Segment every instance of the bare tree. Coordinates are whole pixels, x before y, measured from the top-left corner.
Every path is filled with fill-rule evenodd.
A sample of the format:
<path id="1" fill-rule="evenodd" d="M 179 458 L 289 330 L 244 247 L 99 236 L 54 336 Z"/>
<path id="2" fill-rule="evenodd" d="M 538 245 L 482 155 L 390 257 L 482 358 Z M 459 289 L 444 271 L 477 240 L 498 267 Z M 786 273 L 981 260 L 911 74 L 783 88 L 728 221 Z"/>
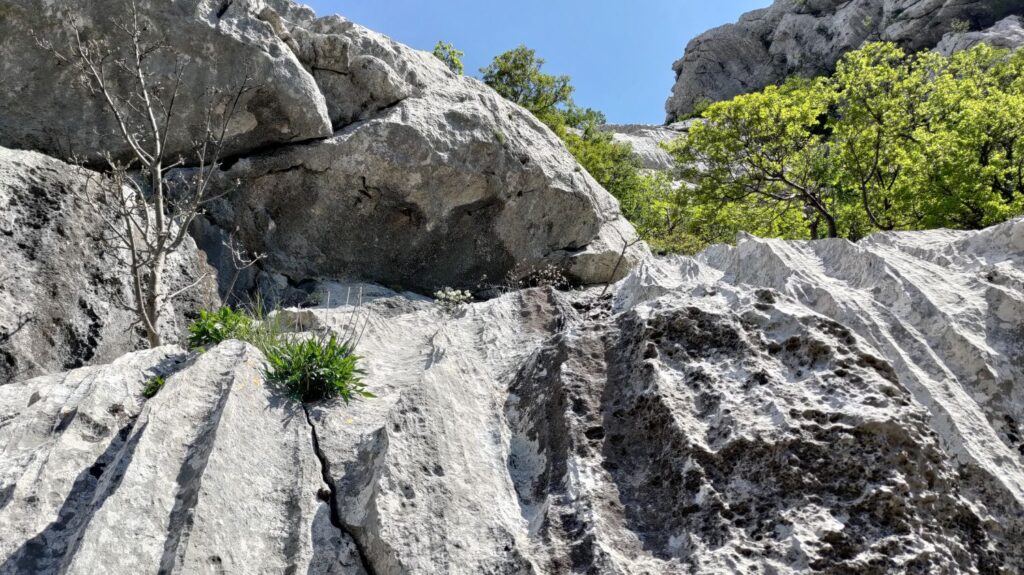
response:
<path id="1" fill-rule="evenodd" d="M 164 274 L 168 256 L 181 246 L 194 219 L 201 214 L 205 204 L 224 195 L 209 196 L 211 177 L 219 165 L 230 123 L 244 94 L 252 88 L 247 74 L 231 90 L 207 89 L 203 95 L 201 119 L 188 127 L 180 106 L 189 60 L 166 43 L 141 16 L 135 0 L 126 0 L 123 11 L 111 18 L 112 34 L 105 38 L 87 37 L 69 10 L 60 16 L 67 38 L 67 48 L 56 47 L 50 40 L 36 36 L 37 43 L 56 57 L 59 64 L 71 66 L 82 86 L 94 97 L 99 98 L 114 121 L 118 137 L 130 151 L 126 160 L 104 152 L 110 175 L 108 183 L 86 194 L 86 199 L 106 217 L 106 239 L 117 249 L 113 250 L 130 271 L 130 287 L 133 301 L 129 304 L 151 347 L 161 346 L 160 315 L 164 304 L 199 284 L 205 277 L 173 293 L 164 293 Z M 192 134 L 190 151 L 170 158 L 169 142 L 172 132 Z M 172 183 L 171 171 L 186 165 L 192 169 L 178 171 Z"/>

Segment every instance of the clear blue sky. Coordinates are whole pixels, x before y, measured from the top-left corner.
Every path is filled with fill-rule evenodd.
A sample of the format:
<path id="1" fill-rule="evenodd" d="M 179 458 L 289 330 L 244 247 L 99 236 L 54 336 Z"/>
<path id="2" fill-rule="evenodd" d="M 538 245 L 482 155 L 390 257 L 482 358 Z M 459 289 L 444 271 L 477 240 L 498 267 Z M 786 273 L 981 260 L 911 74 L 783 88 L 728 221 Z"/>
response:
<path id="1" fill-rule="evenodd" d="M 771 0 L 431 0 L 300 0 L 315 9 L 319 15 L 338 14 L 417 49 L 430 50 L 440 38 L 464 51 L 467 73 L 475 75 L 499 53 L 525 43 L 546 60 L 545 72 L 570 75 L 576 88 L 576 103 L 603 111 L 612 123 L 663 123 L 665 102 L 674 81 L 671 64 L 682 55 L 689 40 L 707 29 L 736 20 L 741 13 L 769 5 Z"/>

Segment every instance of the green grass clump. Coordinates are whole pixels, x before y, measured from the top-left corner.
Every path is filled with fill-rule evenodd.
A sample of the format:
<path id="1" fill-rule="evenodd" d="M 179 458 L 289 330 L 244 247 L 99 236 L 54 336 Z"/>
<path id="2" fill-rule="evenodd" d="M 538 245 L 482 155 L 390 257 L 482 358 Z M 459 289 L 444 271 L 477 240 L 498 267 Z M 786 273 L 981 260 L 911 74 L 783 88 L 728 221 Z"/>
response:
<path id="1" fill-rule="evenodd" d="M 243 341 L 259 349 L 267 358 L 266 378 L 271 382 L 283 386 L 291 398 L 305 402 L 310 402 L 341 397 L 347 403 L 355 397 L 371 398 L 376 397 L 367 391 L 360 377 L 365 373 L 358 367 L 360 357 L 354 354 L 355 343 L 359 340 L 359 324 L 354 313 L 342 339 L 322 334 L 307 338 L 287 334 L 279 314 L 267 314 L 261 301 L 257 300 L 243 312 L 224 307 L 214 312 L 202 311 L 199 318 L 189 328 L 189 347 L 202 351 L 230 339 Z"/>
<path id="2" fill-rule="evenodd" d="M 213 312 L 202 310 L 198 319 L 189 326 L 189 348 L 203 350 L 208 347 L 213 346 L 230 339 L 242 339 L 242 335 L 252 328 L 253 319 L 244 313 L 236 311 L 229 307 L 223 307 Z"/>
<path id="3" fill-rule="evenodd" d="M 282 322 L 276 315 L 266 313 L 262 300 L 256 300 L 243 311 L 237 311 L 229 307 L 223 307 L 216 311 L 200 311 L 200 318 L 189 326 L 189 348 L 201 351 L 230 339 L 238 340 L 251 344 L 265 354 L 284 342 Z"/>
<path id="4" fill-rule="evenodd" d="M 364 372 L 358 365 L 360 357 L 354 354 L 354 345 L 339 341 L 336 336 L 321 335 L 309 339 L 297 340 L 287 340 L 267 352 L 268 365 L 267 378 L 272 382 L 284 386 L 291 398 L 304 402 L 310 402 L 341 397 L 346 403 L 356 397 L 373 398 L 373 394 L 365 390 L 365 386 L 360 377 Z"/>
<path id="5" fill-rule="evenodd" d="M 166 382 L 163 377 L 157 376 L 147 381 L 143 389 L 142 394 L 145 398 L 150 399 L 154 397 L 162 389 Z"/>

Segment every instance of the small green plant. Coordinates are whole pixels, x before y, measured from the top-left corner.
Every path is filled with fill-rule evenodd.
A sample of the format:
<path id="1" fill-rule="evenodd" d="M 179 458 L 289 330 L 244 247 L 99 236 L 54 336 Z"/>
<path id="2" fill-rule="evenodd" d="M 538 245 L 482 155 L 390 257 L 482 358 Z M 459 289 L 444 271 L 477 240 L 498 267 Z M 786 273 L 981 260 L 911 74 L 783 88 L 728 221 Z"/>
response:
<path id="1" fill-rule="evenodd" d="M 310 402 L 341 397 L 346 403 L 357 397 L 370 398 L 376 397 L 367 391 L 360 377 L 365 372 L 358 367 L 360 357 L 354 354 L 354 344 L 339 341 L 336 336 L 319 335 L 308 339 L 287 340 L 267 352 L 268 369 L 266 375 L 269 381 L 284 386 L 291 398 L 304 402 Z"/>
<path id="2" fill-rule="evenodd" d="M 157 395 L 166 383 L 165 378 L 158 376 L 147 381 L 143 389 L 142 394 L 145 398 L 150 399 Z"/>
<path id="3" fill-rule="evenodd" d="M 249 343 L 265 354 L 283 342 L 285 329 L 279 314 L 267 313 L 261 299 L 257 299 L 248 309 L 245 316 L 250 320 L 234 335 L 236 339 Z"/>
<path id="4" fill-rule="evenodd" d="M 470 303 L 473 297 L 470 291 L 453 289 L 448 286 L 434 293 L 435 302 L 445 313 L 453 313 L 466 304 Z"/>
<path id="5" fill-rule="evenodd" d="M 249 343 L 264 353 L 282 343 L 284 329 L 278 315 L 266 313 L 266 307 L 262 299 L 257 298 L 243 311 L 237 311 L 229 307 L 223 307 L 216 311 L 200 311 L 200 318 L 189 326 L 189 348 L 201 351 L 227 340 L 234 339 Z"/>
<path id="6" fill-rule="evenodd" d="M 435 46 L 433 50 L 433 55 L 445 63 L 452 72 L 458 75 L 464 75 L 464 66 L 461 59 L 464 55 L 464 52 L 457 49 L 450 43 L 439 41 Z"/>
<path id="7" fill-rule="evenodd" d="M 230 339 L 240 339 L 240 334 L 251 328 L 253 319 L 243 313 L 236 311 L 229 307 L 223 307 L 213 312 L 202 310 L 198 319 L 189 326 L 189 348 L 201 350 Z"/>

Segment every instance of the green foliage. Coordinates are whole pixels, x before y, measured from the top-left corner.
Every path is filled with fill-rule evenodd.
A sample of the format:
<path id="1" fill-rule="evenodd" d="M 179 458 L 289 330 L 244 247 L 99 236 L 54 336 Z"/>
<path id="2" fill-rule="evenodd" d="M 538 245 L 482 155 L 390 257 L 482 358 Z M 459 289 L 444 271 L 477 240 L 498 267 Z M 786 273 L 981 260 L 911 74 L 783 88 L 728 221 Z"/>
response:
<path id="1" fill-rule="evenodd" d="M 253 320 L 248 315 L 236 311 L 229 307 L 223 307 L 214 312 L 202 310 L 199 318 L 189 326 L 189 347 L 193 349 L 204 349 L 230 339 L 241 339 L 240 335 L 251 328 Z"/>
<path id="2" fill-rule="evenodd" d="M 947 58 L 931 51 L 910 55 L 891 43 L 875 43 L 845 55 L 832 77 L 813 80 L 792 79 L 785 84 L 709 106 L 703 115 L 705 122 L 692 126 L 688 136 L 669 145 L 690 192 L 671 199 L 676 232 L 696 239 L 695 246 L 732 240 L 738 231 L 783 238 L 845 237 L 854 240 L 877 230 L 907 230 L 940 227 L 975 230 L 1024 212 L 1024 53 L 1013 54 L 983 45 Z"/>
<path id="3" fill-rule="evenodd" d="M 365 385 L 359 377 L 365 373 L 358 366 L 359 357 L 353 353 L 353 344 L 339 341 L 335 335 L 327 336 L 322 335 L 307 339 L 286 341 L 267 352 L 268 367 L 267 376 L 269 381 L 282 385 L 292 398 L 304 402 L 309 402 L 340 397 L 347 403 L 355 397 L 373 398 L 373 394 L 365 390 Z"/>
<path id="4" fill-rule="evenodd" d="M 528 110 L 539 119 L 549 125 L 564 125 L 562 110 L 567 106 L 571 105 L 573 89 L 568 76 L 555 76 L 546 74 L 541 71 L 545 61 L 537 56 L 535 51 L 522 45 L 514 49 L 498 55 L 489 66 L 480 70 L 484 82 L 505 98 Z"/>
<path id="5" fill-rule="evenodd" d="M 263 300 L 258 298 L 243 310 L 237 311 L 229 307 L 224 307 L 214 312 L 204 310 L 200 312 L 200 318 L 190 325 L 189 348 L 201 351 L 227 340 L 233 339 L 249 343 L 264 353 L 281 343 L 284 337 L 284 329 L 278 315 L 267 313 Z"/>
<path id="6" fill-rule="evenodd" d="M 706 98 L 702 98 L 694 103 L 691 112 L 687 114 L 679 116 L 676 121 L 682 122 L 683 121 L 697 118 L 701 118 L 708 108 L 712 105 L 712 101 Z"/>
<path id="7" fill-rule="evenodd" d="M 438 41 L 433 50 L 433 55 L 446 64 L 451 71 L 458 75 L 464 75 L 464 66 L 462 62 L 462 57 L 464 56 L 464 52 L 457 49 L 451 44 L 442 41 Z"/>
<path id="8" fill-rule="evenodd" d="M 150 399 L 157 395 L 166 383 L 164 377 L 157 376 L 147 381 L 143 389 L 142 394 L 145 398 Z"/>
<path id="9" fill-rule="evenodd" d="M 950 30 L 955 33 L 961 34 L 966 33 L 971 31 L 971 25 L 970 21 L 963 19 L 956 18 L 950 21 Z"/>

